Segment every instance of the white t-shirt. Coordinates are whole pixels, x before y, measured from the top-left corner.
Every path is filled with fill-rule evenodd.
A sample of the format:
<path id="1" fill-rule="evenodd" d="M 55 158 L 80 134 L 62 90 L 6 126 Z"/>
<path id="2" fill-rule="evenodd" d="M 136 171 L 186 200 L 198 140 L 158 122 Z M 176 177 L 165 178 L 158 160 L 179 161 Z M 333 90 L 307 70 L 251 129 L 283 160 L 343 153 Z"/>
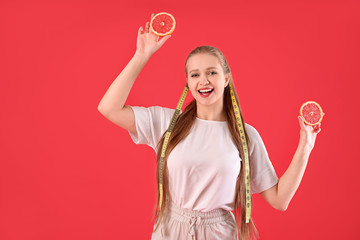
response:
<path id="1" fill-rule="evenodd" d="M 197 118 L 188 136 L 181 141 L 170 153 L 167 161 L 167 165 L 169 173 L 169 190 L 173 200 L 179 207 L 205 212 L 218 208 L 222 208 L 226 210 L 234 210 L 234 201 L 236 181 L 240 170 L 240 156 L 227 125 L 226 121 L 213 121 Z M 168 128 L 175 110 L 159 106 L 145 107 L 131 106 L 135 115 L 137 134 L 133 134 L 129 131 L 131 137 L 135 144 L 146 144 L 157 151 L 156 146 L 162 135 Z M 249 136 L 251 142 L 249 147 L 252 171 L 250 184 L 251 188 L 251 193 L 258 193 L 270 188 L 278 183 L 278 178 L 271 162 L 268 156 L 265 146 L 257 130 L 249 124 L 245 123 L 245 128 Z"/>

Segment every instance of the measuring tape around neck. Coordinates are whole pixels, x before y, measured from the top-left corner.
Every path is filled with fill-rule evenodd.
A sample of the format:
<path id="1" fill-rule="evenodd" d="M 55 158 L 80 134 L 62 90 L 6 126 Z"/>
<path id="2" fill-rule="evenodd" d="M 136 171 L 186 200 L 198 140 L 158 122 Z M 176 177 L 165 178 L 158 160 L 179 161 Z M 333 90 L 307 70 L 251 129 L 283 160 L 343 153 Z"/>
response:
<path id="1" fill-rule="evenodd" d="M 230 92 L 238 129 L 240 133 L 240 135 L 245 157 L 245 170 L 246 200 L 246 223 L 248 223 L 250 219 L 251 211 L 251 204 L 250 183 L 249 164 L 248 151 L 244 128 L 242 122 L 239 108 L 237 104 L 232 85 L 229 81 Z M 175 111 L 171 121 L 170 125 L 167 130 L 163 144 L 160 158 L 159 175 L 159 188 L 160 192 L 159 207 L 159 214 L 162 206 L 163 194 L 163 170 L 165 154 L 166 149 L 170 135 L 173 129 L 180 112 L 188 91 L 189 89 L 187 84 L 184 89 Z M 160 214 L 159 222 L 161 222 L 162 214 Z"/>

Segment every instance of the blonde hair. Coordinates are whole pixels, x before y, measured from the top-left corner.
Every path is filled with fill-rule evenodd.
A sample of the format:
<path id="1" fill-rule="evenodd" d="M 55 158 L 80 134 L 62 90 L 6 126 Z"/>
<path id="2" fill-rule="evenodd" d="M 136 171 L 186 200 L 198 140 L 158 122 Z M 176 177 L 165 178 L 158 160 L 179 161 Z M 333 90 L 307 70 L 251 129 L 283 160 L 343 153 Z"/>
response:
<path id="1" fill-rule="evenodd" d="M 195 99 L 186 106 L 184 110 L 177 118 L 169 137 L 167 146 L 165 150 L 164 164 L 162 168 L 163 181 L 162 185 L 163 189 L 163 195 L 161 200 L 160 193 L 159 177 L 161 152 L 166 133 L 164 133 L 157 145 L 157 173 L 158 193 L 157 202 L 154 211 L 155 224 L 158 224 L 154 230 L 154 233 L 159 226 L 167 204 L 171 199 L 169 191 L 167 161 L 169 154 L 181 140 L 188 136 L 197 116 L 197 107 Z M 223 104 L 226 117 L 226 122 L 236 146 L 239 151 L 241 159 L 245 158 L 239 131 L 237 127 L 235 115 L 230 93 L 230 83 L 233 88 L 236 101 L 239 107 L 242 125 L 245 126 L 241 109 L 233 81 L 231 70 L 224 56 L 220 50 L 211 46 L 199 46 L 189 53 L 185 63 L 185 73 L 188 74 L 187 63 L 189 58 L 196 54 L 204 53 L 213 55 L 218 59 L 222 67 L 224 74 L 229 74 L 229 84 L 225 87 L 224 92 Z M 246 223 L 245 190 L 245 166 L 244 161 L 240 161 L 241 168 L 237 179 L 234 198 L 235 206 L 235 215 L 237 232 L 240 234 L 240 240 L 257 239 L 258 235 L 258 232 L 251 218 L 250 219 L 249 223 Z M 244 127 L 245 136 L 248 147 L 250 144 L 250 140 Z M 250 175 L 251 177 L 251 159 L 249 155 Z M 159 205 L 161 206 L 159 211 Z"/>

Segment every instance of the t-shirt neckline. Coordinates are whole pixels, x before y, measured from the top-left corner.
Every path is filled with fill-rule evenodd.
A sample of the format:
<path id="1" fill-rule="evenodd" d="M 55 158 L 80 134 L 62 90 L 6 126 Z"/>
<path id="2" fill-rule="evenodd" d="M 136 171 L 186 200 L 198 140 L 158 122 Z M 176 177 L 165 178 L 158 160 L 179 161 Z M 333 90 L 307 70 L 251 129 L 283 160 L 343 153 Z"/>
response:
<path id="1" fill-rule="evenodd" d="M 203 122 L 212 123 L 218 123 L 223 124 L 227 122 L 225 121 L 219 121 L 209 120 L 201 119 L 197 117 L 196 118 L 196 119 Z"/>

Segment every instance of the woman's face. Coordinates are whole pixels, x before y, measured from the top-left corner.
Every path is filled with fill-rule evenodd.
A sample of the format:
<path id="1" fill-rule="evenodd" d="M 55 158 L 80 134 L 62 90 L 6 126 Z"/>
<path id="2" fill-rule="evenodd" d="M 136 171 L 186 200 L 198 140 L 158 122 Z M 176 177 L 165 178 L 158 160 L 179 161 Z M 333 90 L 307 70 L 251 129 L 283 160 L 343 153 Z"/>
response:
<path id="1" fill-rule="evenodd" d="M 187 66 L 188 73 L 187 74 L 187 82 L 190 90 L 194 98 L 197 102 L 197 104 L 205 105 L 222 104 L 223 100 L 224 89 L 227 85 L 229 80 L 229 74 L 224 75 L 223 71 L 218 58 L 210 54 L 201 53 L 192 56 L 188 59 Z"/>

